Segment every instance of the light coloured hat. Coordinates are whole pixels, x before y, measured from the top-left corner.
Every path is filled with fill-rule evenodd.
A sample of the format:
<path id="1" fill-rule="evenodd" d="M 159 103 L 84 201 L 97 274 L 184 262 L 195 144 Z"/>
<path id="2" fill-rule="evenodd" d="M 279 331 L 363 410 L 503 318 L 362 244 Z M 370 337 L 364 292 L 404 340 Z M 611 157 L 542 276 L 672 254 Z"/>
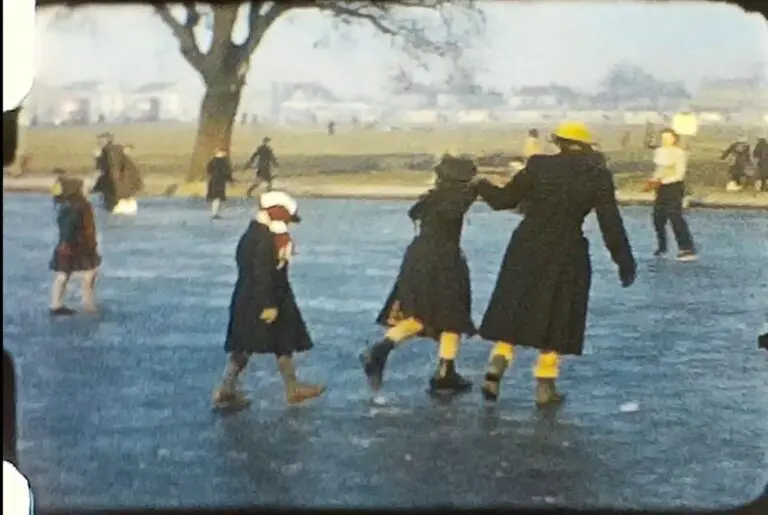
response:
<path id="1" fill-rule="evenodd" d="M 274 190 L 263 193 L 259 196 L 259 208 L 263 210 L 275 207 L 282 207 L 286 209 L 291 216 L 293 222 L 297 223 L 301 222 L 301 218 L 298 214 L 298 205 L 296 200 L 286 192 Z"/>

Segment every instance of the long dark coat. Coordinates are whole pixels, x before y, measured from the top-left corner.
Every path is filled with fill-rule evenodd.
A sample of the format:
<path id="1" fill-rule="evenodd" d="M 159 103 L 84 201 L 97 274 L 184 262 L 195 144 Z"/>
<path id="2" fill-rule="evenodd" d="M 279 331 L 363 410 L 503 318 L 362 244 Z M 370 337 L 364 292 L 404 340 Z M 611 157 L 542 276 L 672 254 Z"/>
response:
<path id="1" fill-rule="evenodd" d="M 409 215 L 414 222 L 420 223 L 419 233 L 406 249 L 397 280 L 377 320 L 380 325 L 391 326 L 404 319 L 411 317 L 418 319 L 425 327 L 423 335 L 437 339 L 442 331 L 471 335 L 477 334 L 471 318 L 471 290 L 468 266 L 460 244 L 464 216 L 477 197 L 474 187 L 456 182 L 446 182 L 431 190 L 423 196 L 410 208 Z"/>
<path id="2" fill-rule="evenodd" d="M 592 273 L 588 244 L 583 234 L 582 225 L 586 216 L 595 209 L 604 240 L 614 262 L 627 269 L 636 266 L 616 201 L 612 176 L 600 154 L 574 154 L 562 153 L 557 155 L 537 155 L 530 158 L 525 169 L 518 174 L 502 189 L 483 180 L 478 185 L 479 194 L 493 210 L 513 209 L 522 202 L 526 203 L 525 217 L 515 230 L 505 253 L 495 288 L 480 328 L 480 334 L 485 339 L 574 355 L 582 354 Z"/>
<path id="3" fill-rule="evenodd" d="M 103 147 L 96 161 L 96 168 L 101 172 L 92 190 L 96 193 L 101 193 L 105 209 L 111 212 L 119 200 L 134 197 L 143 187 L 143 181 L 138 168 L 132 158 L 126 155 L 122 146 L 113 143 L 109 143 Z"/>
<path id="4" fill-rule="evenodd" d="M 264 224 L 252 221 L 242 236 L 237 247 L 236 256 L 238 275 L 232 296 L 230 307 L 230 318 L 227 330 L 225 348 L 226 352 L 270 353 L 282 356 L 311 349 L 313 344 L 297 304 L 288 277 L 288 264 L 278 270 L 277 250 L 274 241 L 274 236 Z M 275 307 L 279 310 L 277 319 L 269 325 L 259 318 L 264 308 Z"/>
<path id="5" fill-rule="evenodd" d="M 227 200 L 226 193 L 226 185 L 233 180 L 232 174 L 233 172 L 231 162 L 228 157 L 214 157 L 207 165 L 208 184 L 206 197 L 209 201 L 217 199 L 223 201 Z"/>
<path id="6" fill-rule="evenodd" d="M 101 258 L 98 252 L 95 223 L 93 210 L 89 202 L 81 195 L 65 195 L 58 201 L 58 209 L 57 220 L 59 231 L 59 239 L 49 263 L 49 268 L 54 271 L 68 274 L 97 268 L 101 263 Z M 66 253 L 60 252 L 64 243 L 68 248 L 70 252 Z"/>

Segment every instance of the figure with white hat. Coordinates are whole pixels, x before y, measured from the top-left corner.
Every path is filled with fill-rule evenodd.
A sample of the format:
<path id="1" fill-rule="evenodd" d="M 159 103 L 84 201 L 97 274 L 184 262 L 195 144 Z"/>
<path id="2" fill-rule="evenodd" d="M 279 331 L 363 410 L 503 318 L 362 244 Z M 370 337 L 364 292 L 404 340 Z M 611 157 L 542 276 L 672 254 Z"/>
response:
<path id="1" fill-rule="evenodd" d="M 249 406 L 250 402 L 239 388 L 239 380 L 252 354 L 274 354 L 285 386 L 286 401 L 292 405 L 320 396 L 325 390 L 323 386 L 300 382 L 297 378 L 293 360 L 293 354 L 310 350 L 313 344 L 294 295 L 288 275 L 289 263 L 293 254 L 293 243 L 289 231 L 290 225 L 301 221 L 296 200 L 283 191 L 273 191 L 260 194 L 258 210 L 238 243 L 235 259 L 239 270 L 230 305 L 230 317 L 226 335 L 225 349 L 228 354 L 227 365 L 221 385 L 214 393 L 214 408 L 238 411 Z"/>
<path id="2" fill-rule="evenodd" d="M 438 367 L 429 382 L 430 394 L 449 395 L 468 392 L 473 384 L 458 373 L 455 364 L 459 351 L 462 335 L 472 336 L 477 332 L 471 317 L 471 294 L 469 270 L 460 242 L 465 215 L 477 197 L 473 182 L 478 170 L 471 159 L 450 155 L 445 153 L 437 166 L 435 187 L 420 198 L 409 210 L 409 217 L 418 227 L 418 232 L 406 250 L 397 279 L 376 322 L 387 328 L 383 338 L 361 354 L 360 359 L 372 390 L 376 391 L 382 386 L 384 369 L 390 353 L 414 337 L 421 336 L 432 338 L 438 342 Z"/>
<path id="3" fill-rule="evenodd" d="M 721 155 L 721 159 L 733 158 L 729 171 L 729 181 L 726 186 L 726 191 L 741 191 L 746 175 L 747 168 L 751 163 L 750 146 L 746 135 L 742 133 L 738 137 Z"/>

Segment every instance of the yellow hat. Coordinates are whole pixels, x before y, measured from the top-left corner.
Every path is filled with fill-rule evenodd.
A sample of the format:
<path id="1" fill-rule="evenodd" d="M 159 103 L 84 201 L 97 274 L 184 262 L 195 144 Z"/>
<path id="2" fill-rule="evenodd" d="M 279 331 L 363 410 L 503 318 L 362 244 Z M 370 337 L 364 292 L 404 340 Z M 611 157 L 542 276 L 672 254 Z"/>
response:
<path id="1" fill-rule="evenodd" d="M 559 125 L 553 134 L 553 136 L 559 138 L 582 143 L 590 145 L 593 144 L 593 137 L 588 127 L 583 122 L 566 121 Z"/>

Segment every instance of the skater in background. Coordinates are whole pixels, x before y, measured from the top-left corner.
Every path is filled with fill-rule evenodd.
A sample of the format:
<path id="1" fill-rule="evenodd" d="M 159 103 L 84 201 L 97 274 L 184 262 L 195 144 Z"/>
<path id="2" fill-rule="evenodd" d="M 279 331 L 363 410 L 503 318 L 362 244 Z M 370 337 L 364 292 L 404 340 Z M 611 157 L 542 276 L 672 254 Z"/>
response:
<path id="1" fill-rule="evenodd" d="M 751 164 L 750 147 L 747 137 L 742 134 L 722 153 L 721 159 L 733 158 L 729 171 L 729 181 L 726 186 L 726 191 L 738 191 L 742 189 L 746 176 L 747 167 Z"/>
<path id="2" fill-rule="evenodd" d="M 274 168 L 279 166 L 273 150 L 270 145 L 271 139 L 265 136 L 262 143 L 251 156 L 246 163 L 244 169 L 250 169 L 255 163 L 256 167 L 256 179 L 254 183 L 247 191 L 247 196 L 252 196 L 253 192 L 264 182 L 267 186 L 267 191 L 271 191 L 273 187 L 274 173 Z"/>
<path id="3" fill-rule="evenodd" d="M 117 204 L 115 178 L 117 164 L 120 160 L 121 149 L 114 143 L 114 136 L 110 133 L 103 133 L 98 135 L 97 139 L 98 147 L 95 153 L 95 168 L 98 175 L 91 192 L 101 194 L 102 198 L 102 203 L 105 210 L 111 213 Z"/>
<path id="4" fill-rule="evenodd" d="M 134 152 L 134 147 L 130 144 L 118 146 L 121 153 L 119 164 L 117 168 L 118 172 L 117 178 L 115 182 L 117 203 L 113 210 L 114 214 L 136 214 L 138 206 L 137 204 L 136 195 L 142 190 L 144 186 L 140 171 L 133 156 Z"/>
<path id="5" fill-rule="evenodd" d="M 542 153 L 542 147 L 538 130 L 534 128 L 529 130 L 528 135 L 524 141 L 523 150 L 523 156 L 526 161 L 532 156 Z"/>
<path id="6" fill-rule="evenodd" d="M 464 217 L 477 195 L 472 181 L 478 171 L 472 160 L 445 155 L 437 166 L 435 186 L 411 207 L 408 214 L 414 224 L 419 224 L 418 233 L 406 250 L 396 282 L 376 322 L 388 328 L 383 339 L 362 353 L 360 359 L 372 390 L 377 391 L 382 386 L 384 369 L 390 352 L 409 339 L 418 336 L 431 337 L 439 342 L 437 369 L 429 382 L 431 393 L 462 393 L 470 390 L 473 384 L 458 373 L 455 365 L 462 335 L 473 336 L 476 330 L 471 318 L 471 293 L 469 271 L 460 241 Z"/>
<path id="7" fill-rule="evenodd" d="M 310 350 L 313 344 L 293 293 L 288 274 L 293 245 L 289 231 L 290 224 L 300 222 L 296 201 L 284 192 L 274 191 L 260 195 L 258 211 L 238 243 L 236 254 L 238 274 L 231 300 L 225 347 L 228 357 L 226 368 L 221 385 L 214 393 L 214 408 L 237 410 L 245 408 L 251 403 L 239 389 L 238 382 L 252 354 L 271 354 L 276 357 L 278 368 L 284 381 L 286 401 L 291 405 L 320 396 L 325 391 L 323 386 L 302 383 L 297 379 L 293 359 L 293 354 Z"/>
<path id="8" fill-rule="evenodd" d="M 582 355 L 592 271 L 588 245 L 582 227 L 585 217 L 594 209 L 605 244 L 618 268 L 622 286 L 630 286 L 635 281 L 636 265 L 616 201 L 612 173 L 605 165 L 605 159 L 592 149 L 593 139 L 589 129 L 581 123 L 567 122 L 560 125 L 553 135 L 553 142 L 560 150 L 559 154 L 533 156 L 522 171 L 502 188 L 484 180 L 477 181 L 479 196 L 494 210 L 512 210 L 522 202 L 526 203 L 526 215 L 513 233 L 502 262 L 497 281 L 479 331 L 483 338 L 496 342 L 490 354 L 482 392 L 485 399 L 492 402 L 498 400 L 501 378 L 513 360 L 516 346 L 536 348 L 540 353 L 533 371 L 536 379 L 535 403 L 541 407 L 561 402 L 565 397 L 556 388 L 561 355 Z"/>
<path id="9" fill-rule="evenodd" d="M 213 219 L 220 219 L 219 213 L 221 203 L 226 201 L 226 190 L 227 184 L 233 182 L 232 169 L 231 161 L 226 150 L 222 148 L 218 148 L 215 153 L 214 157 L 208 162 L 207 167 L 208 184 L 206 198 L 211 204 L 211 215 Z"/>
<path id="10" fill-rule="evenodd" d="M 758 139 L 753 151 L 753 157 L 755 161 L 756 169 L 756 177 L 755 188 L 759 191 L 768 191 L 768 140 L 764 137 L 758 138 Z"/>
<path id="11" fill-rule="evenodd" d="M 65 306 L 64 301 L 67 286 L 73 273 L 82 273 L 82 296 L 83 306 L 86 311 L 95 312 L 97 308 L 95 301 L 94 289 L 101 260 L 98 250 L 93 208 L 83 193 L 83 181 L 77 178 L 62 178 L 61 183 L 62 189 L 59 202 L 57 221 L 59 232 L 59 239 L 50 262 L 50 267 L 54 272 L 54 279 L 52 287 L 50 311 L 53 316 L 72 315 L 75 311 Z"/>
<path id="12" fill-rule="evenodd" d="M 668 251 L 666 224 L 670 221 L 678 249 L 677 259 L 681 261 L 692 261 L 697 259 L 695 245 L 688 225 L 683 214 L 683 206 L 685 194 L 685 181 L 688 157 L 686 151 L 679 146 L 679 136 L 672 128 L 665 128 L 661 133 L 661 145 L 654 150 L 654 159 L 655 171 L 646 189 L 655 191 L 655 195 L 653 211 L 653 222 L 657 240 L 657 248 L 653 255 L 657 257 L 663 257 Z"/>

